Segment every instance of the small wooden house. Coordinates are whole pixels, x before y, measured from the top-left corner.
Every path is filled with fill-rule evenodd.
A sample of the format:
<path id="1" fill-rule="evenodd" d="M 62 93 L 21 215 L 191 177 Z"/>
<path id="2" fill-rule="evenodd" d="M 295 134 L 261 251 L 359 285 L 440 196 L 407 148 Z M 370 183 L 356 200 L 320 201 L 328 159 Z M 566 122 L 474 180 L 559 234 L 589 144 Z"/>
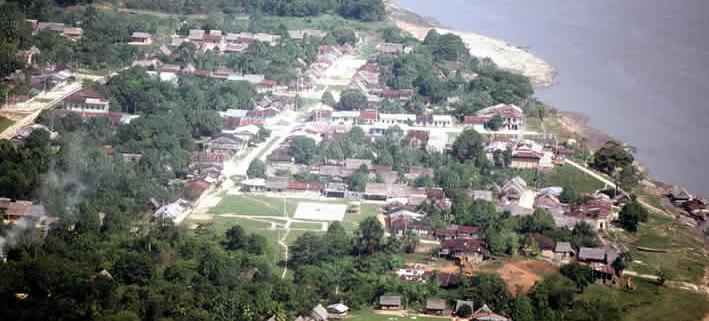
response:
<path id="1" fill-rule="evenodd" d="M 380 296 L 380 300 L 379 301 L 381 310 L 401 310 L 401 297 L 399 296 Z"/>

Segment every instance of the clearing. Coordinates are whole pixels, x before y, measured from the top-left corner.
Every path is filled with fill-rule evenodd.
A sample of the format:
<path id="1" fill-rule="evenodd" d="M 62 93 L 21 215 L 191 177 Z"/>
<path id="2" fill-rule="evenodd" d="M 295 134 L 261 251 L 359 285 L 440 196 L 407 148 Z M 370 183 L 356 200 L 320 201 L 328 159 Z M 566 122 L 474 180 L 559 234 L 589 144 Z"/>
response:
<path id="1" fill-rule="evenodd" d="M 535 282 L 540 281 L 545 277 L 552 274 L 558 273 L 558 269 L 550 264 L 545 262 L 531 259 L 513 262 L 495 262 L 483 263 L 478 271 L 493 273 L 500 275 L 507 282 L 508 290 L 515 295 L 519 291 L 526 292 L 533 286 Z"/>

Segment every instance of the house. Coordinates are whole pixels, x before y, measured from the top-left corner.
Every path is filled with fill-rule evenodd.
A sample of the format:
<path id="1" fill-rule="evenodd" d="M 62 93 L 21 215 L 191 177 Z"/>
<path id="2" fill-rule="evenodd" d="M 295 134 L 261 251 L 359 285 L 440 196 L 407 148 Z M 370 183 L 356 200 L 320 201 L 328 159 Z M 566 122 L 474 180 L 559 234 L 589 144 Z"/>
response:
<path id="1" fill-rule="evenodd" d="M 221 134 L 217 136 L 209 139 L 205 144 L 205 148 L 209 151 L 215 152 L 216 151 L 228 151 L 236 153 L 245 147 L 246 143 L 243 139 L 231 134 Z"/>
<path id="2" fill-rule="evenodd" d="M 335 183 L 332 182 L 328 183 L 323 191 L 326 197 L 343 198 L 347 190 L 347 188 L 346 184 L 342 183 Z"/>
<path id="3" fill-rule="evenodd" d="M 380 309 L 383 310 L 400 310 L 401 308 L 401 297 L 399 296 L 380 296 L 379 303 Z"/>
<path id="4" fill-rule="evenodd" d="M 493 202 L 494 200 L 492 191 L 480 190 L 473 190 L 471 194 L 471 198 L 474 200 L 481 199 L 489 202 Z"/>
<path id="5" fill-rule="evenodd" d="M 615 270 L 611 265 L 603 263 L 596 262 L 592 262 L 588 265 L 591 267 L 593 278 L 596 284 L 601 284 L 608 285 L 612 284 L 615 274 Z"/>
<path id="6" fill-rule="evenodd" d="M 193 41 L 202 41 L 205 35 L 205 31 L 203 30 L 189 30 L 188 39 L 188 40 Z"/>
<path id="7" fill-rule="evenodd" d="M 504 197 L 510 200 L 519 200 L 525 191 L 527 187 L 526 182 L 519 176 L 517 176 L 505 182 L 501 189 L 501 191 Z"/>
<path id="8" fill-rule="evenodd" d="M 89 88 L 84 88 L 63 99 L 63 109 L 69 111 L 74 112 L 96 114 L 104 114 L 109 113 L 109 100 Z"/>
<path id="9" fill-rule="evenodd" d="M 261 192 L 266 190 L 266 182 L 264 178 L 250 178 L 240 182 L 239 185 L 241 186 L 242 190 L 249 192 Z"/>
<path id="10" fill-rule="evenodd" d="M 387 200 L 389 185 L 384 183 L 371 183 L 367 182 L 365 188 L 365 198 L 371 200 Z"/>
<path id="11" fill-rule="evenodd" d="M 451 127 L 454 123 L 454 118 L 450 115 L 433 115 L 433 124 L 431 124 L 435 127 Z"/>
<path id="12" fill-rule="evenodd" d="M 422 224 L 418 222 L 418 220 L 405 216 L 398 216 L 389 219 L 389 224 L 390 232 L 394 235 L 403 236 L 406 232 L 410 231 L 414 233 L 418 238 L 425 238 L 427 239 L 433 237 L 433 229 L 430 227 Z"/>
<path id="13" fill-rule="evenodd" d="M 316 321 L 323 321 L 328 319 L 328 313 L 326 309 L 320 304 L 319 304 L 311 310 L 311 318 Z"/>
<path id="14" fill-rule="evenodd" d="M 276 191 L 280 192 L 285 191 L 288 189 L 288 177 L 267 177 L 266 180 L 265 184 L 266 190 L 271 191 Z"/>
<path id="15" fill-rule="evenodd" d="M 359 169 L 362 165 L 366 166 L 368 169 L 372 168 L 372 160 L 368 159 L 357 159 L 349 158 L 345 160 L 345 168 L 349 170 L 353 170 L 355 171 Z"/>
<path id="16" fill-rule="evenodd" d="M 444 256 L 456 260 L 480 263 L 484 258 L 484 254 L 483 241 L 480 239 L 465 239 L 461 238 L 459 239 L 453 239 L 442 241 L 440 247 L 439 256 Z"/>
<path id="17" fill-rule="evenodd" d="M 575 252 L 571 246 L 570 242 L 557 242 L 554 251 L 554 260 L 559 261 L 563 264 L 563 263 L 567 263 L 571 261 L 575 255 Z"/>
<path id="18" fill-rule="evenodd" d="M 598 193 L 590 199 L 582 203 L 576 205 L 568 215 L 575 218 L 580 221 L 585 221 L 595 229 L 600 230 L 605 229 L 614 218 L 612 211 L 613 202 L 608 195 L 602 193 Z"/>
<path id="19" fill-rule="evenodd" d="M 580 247 L 579 249 L 578 260 L 582 262 L 586 262 L 588 263 L 593 262 L 597 262 L 606 263 L 606 250 L 603 248 L 596 248 Z"/>
<path id="20" fill-rule="evenodd" d="M 46 215 L 45 212 L 44 206 L 40 205 L 33 205 L 31 201 L 17 200 L 12 202 L 7 198 L 0 198 L 0 212 L 4 213 L 3 219 L 6 224 L 8 223 L 15 222 L 20 219 L 26 217 L 30 217 L 34 219 L 38 219 Z"/>
<path id="21" fill-rule="evenodd" d="M 141 44 L 148 45 L 152 43 L 152 35 L 148 33 L 142 32 L 133 32 L 131 36 L 131 42 L 128 44 Z"/>
<path id="22" fill-rule="evenodd" d="M 467 125 L 486 125 L 496 115 L 500 115 L 504 121 L 501 129 L 514 130 L 521 130 L 524 126 L 524 111 L 519 107 L 512 104 L 500 104 L 491 106 L 478 111 L 473 115 L 464 116 L 464 123 Z"/>
<path id="23" fill-rule="evenodd" d="M 455 239 L 457 234 L 455 230 L 444 229 L 440 228 L 442 229 L 436 229 L 434 233 L 434 236 L 439 239 L 439 241 L 443 242 L 444 241 Z"/>
<path id="24" fill-rule="evenodd" d="M 404 101 L 408 101 L 413 94 L 413 90 L 409 89 L 401 89 L 397 90 L 391 89 L 385 89 L 381 90 L 374 90 L 369 93 L 380 98 L 393 100 L 396 99 Z M 415 121 L 415 115 L 412 115 L 414 118 L 413 120 Z"/>
<path id="25" fill-rule="evenodd" d="M 529 151 L 515 150 L 512 154 L 510 166 L 512 168 L 536 168 L 540 166 L 540 162 L 543 157 L 543 153 L 533 151 Z"/>
<path id="26" fill-rule="evenodd" d="M 289 182 L 287 188 L 290 191 L 315 191 L 320 192 L 325 188 L 324 184 L 316 183 L 293 182 L 292 182 Z"/>
<path id="27" fill-rule="evenodd" d="M 376 46 L 376 50 L 378 53 L 391 54 L 409 54 L 413 53 L 413 47 L 406 46 L 402 44 L 390 43 L 381 43 Z"/>
<path id="28" fill-rule="evenodd" d="M 184 212 L 189 206 L 190 202 L 182 199 L 178 199 L 170 203 L 164 205 L 160 207 L 153 213 L 153 217 L 174 220 L 182 216 Z"/>
<path id="29" fill-rule="evenodd" d="M 510 321 L 510 319 L 495 313 L 485 304 L 481 308 L 474 312 L 470 318 L 470 320 L 477 321 Z"/>
<path id="30" fill-rule="evenodd" d="M 534 208 L 540 208 L 548 210 L 550 209 L 554 209 L 562 207 L 562 204 L 558 197 L 551 193 L 540 193 L 535 199 L 534 204 Z"/>
<path id="31" fill-rule="evenodd" d="M 267 156 L 267 163 L 273 166 L 286 166 L 291 165 L 295 163 L 294 157 L 293 157 L 277 150 Z"/>
<path id="32" fill-rule="evenodd" d="M 359 122 L 365 124 L 374 124 L 378 119 L 378 111 L 376 110 L 361 110 L 359 116 Z"/>
<path id="33" fill-rule="evenodd" d="M 186 184 L 183 189 L 189 197 L 194 199 L 198 198 L 209 188 L 211 184 L 204 179 L 199 178 L 191 181 Z"/>
<path id="34" fill-rule="evenodd" d="M 69 39 L 73 41 L 77 41 L 78 40 L 82 37 L 83 33 L 83 29 L 81 28 L 69 27 L 65 27 L 62 33 L 62 36 Z"/>
<path id="35" fill-rule="evenodd" d="M 541 257 L 546 257 L 551 259 L 554 258 L 555 243 L 553 239 L 543 235 L 539 233 L 532 233 L 531 236 L 537 244 L 541 252 Z"/>
<path id="36" fill-rule="evenodd" d="M 329 317 L 329 318 L 338 319 L 343 319 L 347 318 L 348 310 L 349 312 L 349 307 L 341 303 L 336 303 L 338 304 L 332 304 L 327 306 L 327 310 Z"/>
<path id="37" fill-rule="evenodd" d="M 445 311 L 446 308 L 446 304 L 445 300 L 438 298 L 428 298 L 426 301 L 426 311 L 428 314 L 443 315 Z"/>
<path id="38" fill-rule="evenodd" d="M 675 185 L 669 195 L 672 201 L 676 203 L 683 203 L 689 201 L 692 197 L 690 193 L 684 188 Z"/>

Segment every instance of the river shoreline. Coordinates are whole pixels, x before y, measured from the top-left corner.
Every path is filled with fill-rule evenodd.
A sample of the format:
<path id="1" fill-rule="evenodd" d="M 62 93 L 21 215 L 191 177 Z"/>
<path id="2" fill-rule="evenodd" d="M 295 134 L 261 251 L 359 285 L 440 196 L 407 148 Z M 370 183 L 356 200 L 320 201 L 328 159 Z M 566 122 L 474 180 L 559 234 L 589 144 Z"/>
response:
<path id="1" fill-rule="evenodd" d="M 393 0 L 384 0 L 390 20 L 399 28 L 410 33 L 420 40 L 424 39 L 427 32 L 432 29 L 436 29 L 440 33 L 452 33 L 461 37 L 468 47 L 472 55 L 480 57 L 489 57 L 502 68 L 523 74 L 529 77 L 533 85 L 538 88 L 551 87 L 556 71 L 546 62 L 523 49 L 512 45 L 504 41 L 469 32 L 464 32 L 443 28 L 441 23 L 435 19 L 415 12 L 398 4 Z M 557 117 L 564 129 L 583 140 L 591 151 L 596 151 L 606 142 L 610 140 L 620 141 L 612 136 L 588 125 L 589 116 L 582 113 L 564 111 L 555 106 L 548 106 Z M 671 189 L 673 184 L 658 180 L 648 175 L 643 182 L 647 192 L 658 197 L 664 197 Z M 641 170 L 647 174 L 647 169 L 640 166 Z"/>

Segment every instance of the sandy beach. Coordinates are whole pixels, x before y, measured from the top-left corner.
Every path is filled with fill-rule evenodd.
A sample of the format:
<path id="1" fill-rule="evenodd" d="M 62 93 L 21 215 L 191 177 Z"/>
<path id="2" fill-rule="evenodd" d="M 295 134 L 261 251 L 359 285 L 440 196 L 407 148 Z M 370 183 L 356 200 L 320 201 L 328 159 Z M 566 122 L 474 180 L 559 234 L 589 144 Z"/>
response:
<path id="1" fill-rule="evenodd" d="M 533 84 L 540 87 L 551 86 L 554 75 L 554 70 L 550 65 L 541 59 L 522 49 L 514 46 L 504 41 L 469 32 L 463 32 L 441 28 L 438 22 L 415 13 L 388 0 L 387 9 L 391 20 L 400 28 L 408 32 L 422 41 L 432 28 L 441 34 L 454 34 L 459 36 L 467 46 L 471 54 L 477 57 L 490 58 L 501 68 L 517 72 L 529 77 Z"/>

